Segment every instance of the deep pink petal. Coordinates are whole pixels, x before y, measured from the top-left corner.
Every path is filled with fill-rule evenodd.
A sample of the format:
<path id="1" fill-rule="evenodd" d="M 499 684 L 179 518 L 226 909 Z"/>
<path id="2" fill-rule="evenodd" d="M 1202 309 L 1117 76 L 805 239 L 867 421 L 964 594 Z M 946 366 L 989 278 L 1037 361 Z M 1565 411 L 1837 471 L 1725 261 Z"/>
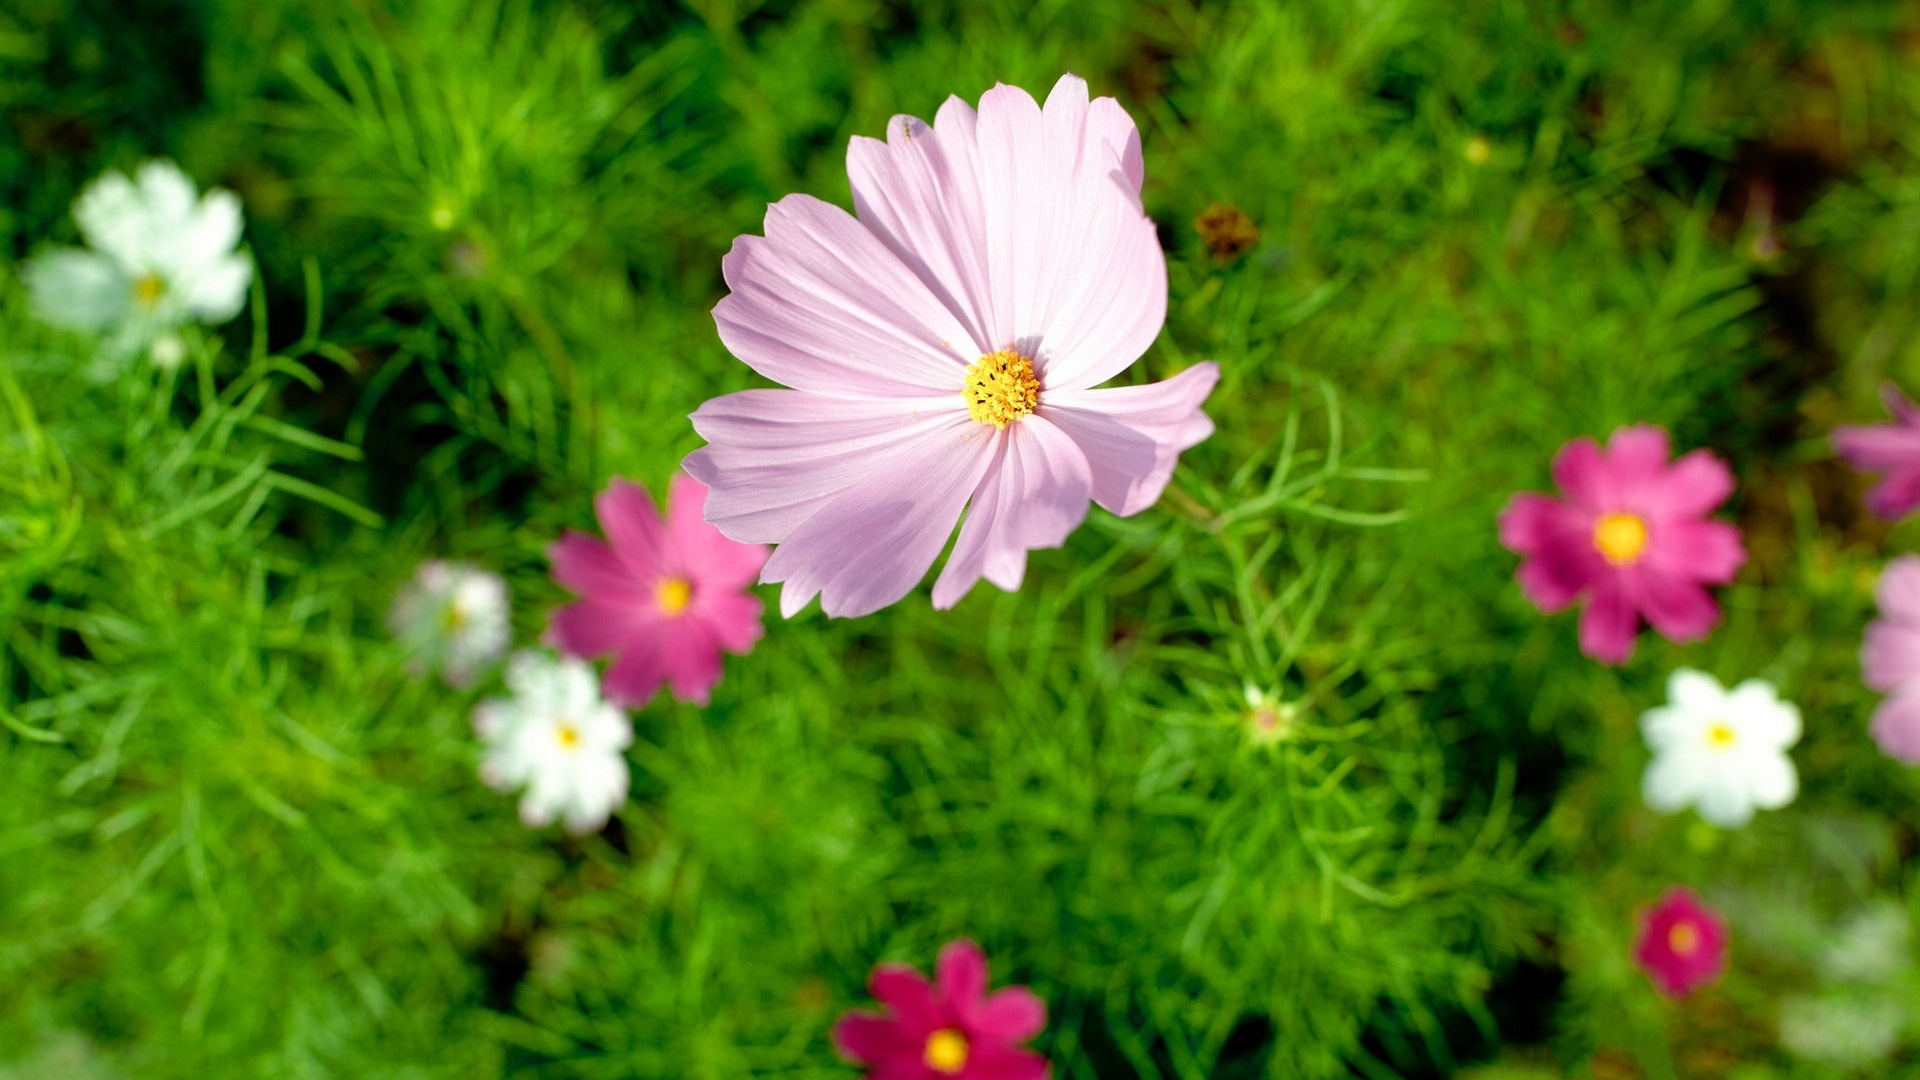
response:
<path id="1" fill-rule="evenodd" d="M 991 1044 L 978 1044 L 973 1047 L 966 1066 L 959 1075 L 959 1080 L 1046 1080 L 1051 1076 L 1049 1062 L 1037 1052 L 1021 1048 Z"/>
<path id="2" fill-rule="evenodd" d="M 1648 543 L 1641 565 L 1669 577 L 1689 579 L 1710 584 L 1725 584 L 1731 582 L 1747 557 L 1738 528 L 1728 523 L 1706 520 L 1671 520 L 1650 524 Z"/>
<path id="3" fill-rule="evenodd" d="M 1720 608 L 1704 588 L 1687 578 L 1667 575 L 1644 564 L 1622 570 L 1620 577 L 1631 600 L 1654 629 L 1670 640 L 1683 643 L 1703 639 L 1720 620 Z"/>
<path id="4" fill-rule="evenodd" d="M 904 597 L 926 573 L 951 534 L 967 499 L 977 487 L 993 455 L 993 444 L 982 425 L 962 417 L 894 448 L 887 460 L 861 484 L 832 499 L 790 534 L 770 558 L 762 574 L 765 582 L 787 582 L 782 594 L 782 613 L 791 618 L 817 594 L 829 616 L 856 616 L 871 613 Z"/>
<path id="5" fill-rule="evenodd" d="M 684 473 L 677 473 L 672 481 L 667 519 L 669 546 L 672 550 L 672 570 L 683 575 L 694 584 L 696 593 L 731 593 L 747 587 L 755 581 L 770 551 L 762 545 L 735 543 L 703 519 L 703 512 L 708 490 L 700 481 Z"/>
<path id="6" fill-rule="evenodd" d="M 1012 987 L 992 993 L 967 1017 L 969 1031 L 978 1038 L 1009 1043 L 1022 1043 L 1034 1037 L 1046 1026 L 1047 1008 L 1039 997 L 1024 987 Z"/>
<path id="7" fill-rule="evenodd" d="M 1205 361 L 1159 383 L 1047 394 L 1035 415 L 1047 419 L 1069 436 L 1084 454 L 1092 470 L 1092 496 L 1105 510 L 1128 517 L 1154 504 L 1162 494 L 1182 452 L 1210 436 L 1214 425 L 1200 407 L 1219 380 L 1218 365 Z"/>
<path id="8" fill-rule="evenodd" d="M 1887 698 L 1876 708 L 1871 721 L 1870 733 L 1885 754 L 1908 765 L 1920 765 L 1920 686 Z"/>
<path id="9" fill-rule="evenodd" d="M 1580 572 L 1578 564 L 1564 559 L 1543 558 L 1526 560 L 1516 570 L 1516 579 L 1526 597 L 1545 613 L 1554 614 L 1570 606 L 1587 587 L 1589 579 Z"/>
<path id="10" fill-rule="evenodd" d="M 1725 924 L 1713 909 L 1700 902 L 1689 889 L 1671 888 L 1655 906 L 1642 914 L 1640 931 L 1633 957 L 1664 995 L 1681 997 L 1718 977 L 1724 969 L 1727 941 Z M 1684 952 L 1675 948 L 1674 931 L 1683 925 L 1691 931 L 1692 945 Z"/>
<path id="11" fill-rule="evenodd" d="M 1897 424 L 1877 424 L 1873 425 L 1839 427 L 1832 433 L 1832 442 L 1837 453 L 1856 469 L 1878 472 L 1912 468 L 1920 464 L 1920 430 Z"/>
<path id="12" fill-rule="evenodd" d="M 707 627 L 699 619 L 683 618 L 662 621 L 663 630 L 657 646 L 663 653 L 663 662 L 674 697 L 681 701 L 704 706 L 709 702 L 711 689 L 720 681 L 722 670 L 720 649 Z"/>
<path id="13" fill-rule="evenodd" d="M 1709 451 L 1702 449 L 1684 455 L 1649 481 L 1645 481 L 1627 507 L 1638 512 L 1651 523 L 1658 524 L 1706 516 L 1719 507 L 1731 494 L 1736 483 L 1730 468 Z"/>
<path id="14" fill-rule="evenodd" d="M 711 444 L 687 457 L 685 469 L 710 488 L 704 507 L 705 519 L 736 542 L 779 543 L 835 497 L 865 482 L 906 447 L 968 415 L 962 397 L 956 392 L 946 410 L 927 410 L 913 400 L 867 401 L 829 398 L 790 390 L 748 390 L 707 401 L 691 416 L 695 430 Z"/>
<path id="15" fill-rule="evenodd" d="M 832 1037 L 835 1047 L 843 1057 L 862 1065 L 879 1066 L 901 1061 L 918 1063 L 924 1052 L 924 1037 L 917 1038 L 908 1033 L 897 1019 L 872 1013 L 854 1012 L 846 1015 L 833 1026 Z"/>
<path id="16" fill-rule="evenodd" d="M 904 1030 L 923 1046 L 927 1035 L 950 1025 L 951 1020 L 939 1006 L 932 984 L 918 972 L 904 965 L 883 964 L 876 967 L 869 979 L 870 994 L 897 1018 Z"/>
<path id="17" fill-rule="evenodd" d="M 878 397 L 960 393 L 966 367 L 980 355 L 970 335 L 919 278 L 869 230 L 842 209 L 805 195 L 790 195 L 768 208 L 765 237 L 741 236 L 723 261 L 723 273 L 731 292 L 713 310 L 720 335 L 729 350 L 759 373 L 786 386 L 829 395 Z"/>
<path id="18" fill-rule="evenodd" d="M 1524 492 L 1515 494 L 1497 519 L 1501 545 L 1518 554 L 1531 555 L 1553 552 L 1572 546 L 1591 546 L 1592 515 L 1546 495 Z"/>
<path id="19" fill-rule="evenodd" d="M 1615 507 L 1617 492 L 1608 475 L 1609 464 L 1601 449 L 1592 439 L 1581 437 L 1568 441 L 1556 455 L 1551 470 L 1556 486 L 1580 509 L 1592 512 L 1604 512 Z"/>
<path id="20" fill-rule="evenodd" d="M 1665 478 L 1670 452 L 1669 437 L 1664 429 L 1649 425 L 1633 425 L 1616 429 L 1610 437 L 1606 451 L 1607 473 L 1605 478 L 1612 491 L 1612 501 L 1625 503 L 1659 491 Z"/>
<path id="21" fill-rule="evenodd" d="M 973 941 L 961 939 L 944 946 L 939 956 L 936 970 L 938 987 L 942 1000 L 959 1016 L 968 1015 L 984 996 L 989 980 L 988 962 L 983 952 Z"/>
<path id="22" fill-rule="evenodd" d="M 618 557 L 610 547 L 600 540 L 579 532 L 570 531 L 549 547 L 546 554 L 553 567 L 552 576 L 557 583 L 579 595 L 606 600 L 641 595 L 646 590 L 629 565 Z"/>
<path id="23" fill-rule="evenodd" d="M 630 639 L 618 653 L 602 677 L 602 690 L 607 700 L 622 708 L 637 709 L 649 703 L 666 683 L 668 676 L 668 658 L 664 643 L 658 640 Z"/>
<path id="24" fill-rule="evenodd" d="M 953 550 L 935 584 L 932 599 L 935 608 L 952 608 L 983 574 L 1004 590 L 1013 591 L 1021 585 L 1028 550 L 1059 547 L 1086 516 L 1092 475 L 1086 457 L 1069 437 L 1037 413 L 1015 422 L 1000 435 L 998 451 L 971 503 Z"/>
<path id="25" fill-rule="evenodd" d="M 596 514 L 614 552 L 638 581 L 650 583 L 660 575 L 664 552 L 665 534 L 664 525 L 650 496 L 641 488 L 625 480 L 616 478 L 595 500 Z"/>
<path id="26" fill-rule="evenodd" d="M 620 652 L 649 636 L 649 619 L 646 609 L 637 604 L 591 599 L 557 608 L 550 616 L 550 638 L 562 652 L 584 659 L 592 659 Z"/>
<path id="27" fill-rule="evenodd" d="M 1883 619 L 1869 623 L 1865 631 L 1861 652 L 1863 680 L 1868 687 L 1882 693 L 1890 692 L 1911 684 L 1920 684 L 1920 626 Z"/>
<path id="28" fill-rule="evenodd" d="M 1608 665 L 1623 665 L 1632 655 L 1638 630 L 1639 617 L 1628 597 L 1625 587 L 1616 577 L 1604 577 L 1595 581 L 1587 604 L 1581 614 L 1579 633 L 1582 652 Z"/>
<path id="29" fill-rule="evenodd" d="M 706 628 L 713 641 L 730 653 L 745 654 L 763 635 L 763 604 L 758 597 L 748 593 L 730 592 L 706 596 L 696 595 L 695 605 L 685 617 L 698 619 Z"/>
<path id="30" fill-rule="evenodd" d="M 1908 554 L 1893 559 L 1883 571 L 1876 585 L 1876 600 L 1883 618 L 1920 625 L 1920 556 Z"/>
<path id="31" fill-rule="evenodd" d="M 1911 514 L 1920 507 L 1920 467 L 1894 471 L 1869 491 L 1866 497 L 1866 505 L 1875 515 L 1887 520 L 1898 520 Z"/>

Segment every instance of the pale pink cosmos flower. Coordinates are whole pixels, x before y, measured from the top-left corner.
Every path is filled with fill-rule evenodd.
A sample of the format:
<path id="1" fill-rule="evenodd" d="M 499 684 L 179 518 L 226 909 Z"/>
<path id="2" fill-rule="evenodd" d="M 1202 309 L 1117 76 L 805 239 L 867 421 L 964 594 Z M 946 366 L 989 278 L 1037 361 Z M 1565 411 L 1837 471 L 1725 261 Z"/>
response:
<path id="1" fill-rule="evenodd" d="M 616 704 L 637 708 L 647 703 L 665 683 L 679 700 L 705 704 L 721 676 L 721 652 L 745 654 L 762 635 L 760 599 L 747 591 L 767 559 L 766 548 L 731 541 L 701 518 L 707 488 L 689 476 L 675 475 L 664 522 L 644 489 L 617 478 L 595 501 L 598 518 L 611 544 L 571 530 L 548 549 L 555 580 L 583 598 L 553 613 L 551 641 L 568 654 L 586 658 L 615 657 L 603 680 L 604 693 Z"/>
<path id="2" fill-rule="evenodd" d="M 1500 543 L 1524 557 L 1516 576 L 1526 595 L 1546 613 L 1558 612 L 1585 596 L 1579 636 L 1583 652 L 1605 663 L 1622 665 L 1631 657 L 1642 616 L 1662 635 L 1680 642 L 1702 639 L 1719 621 L 1721 609 L 1703 586 L 1728 584 L 1747 558 L 1737 527 L 1707 518 L 1732 492 L 1735 480 L 1727 466 L 1706 450 L 1696 450 L 1671 463 L 1667 432 L 1651 425 L 1617 429 L 1604 450 L 1589 438 L 1570 441 L 1554 459 L 1552 470 L 1565 501 L 1538 493 L 1517 493 L 1499 519 Z"/>
<path id="3" fill-rule="evenodd" d="M 930 125 L 902 115 L 889 122 L 887 140 L 854 138 L 847 157 L 856 216 L 808 195 L 790 195 L 768 208 L 764 236 L 741 236 L 722 264 L 730 291 L 713 312 L 724 345 L 756 372 L 788 388 L 741 391 L 706 402 L 691 419 L 709 445 L 687 458 L 686 469 L 711 487 L 707 518 L 736 541 L 777 544 L 762 580 L 783 583 L 782 613 L 795 614 L 817 594 L 829 616 L 869 614 L 904 597 L 934 563 L 963 512 L 968 513 L 931 597 L 936 608 L 952 607 L 982 576 L 1007 591 L 1020 586 L 1029 549 L 1060 546 L 1085 517 L 1090 499 L 1120 516 L 1135 514 L 1158 500 L 1181 453 L 1212 432 L 1200 405 L 1219 378 L 1216 364 L 1201 363 L 1162 383 L 1096 389 L 1139 359 L 1165 322 L 1165 257 L 1139 199 L 1143 168 L 1137 127 L 1113 98 L 1089 99 L 1085 82 L 1062 76 L 1043 107 L 1021 88 L 997 85 L 974 108 L 950 97 Z"/>
<path id="4" fill-rule="evenodd" d="M 1896 521 L 1920 509 L 1920 409 L 1893 384 L 1882 387 L 1882 395 L 1892 417 L 1888 424 L 1838 427 L 1831 436 L 1836 451 L 1858 470 L 1885 474 L 1884 479 L 1867 493 L 1866 504 L 1876 516 Z"/>
<path id="5" fill-rule="evenodd" d="M 886 1009 L 885 1013 L 850 1012 L 835 1025 L 832 1040 L 845 1057 L 867 1068 L 872 1080 L 1046 1080 L 1052 1073 L 1045 1057 L 1020 1045 L 1041 1032 L 1047 1016 L 1045 1004 L 1025 987 L 1010 987 L 989 994 L 988 960 L 974 942 L 962 940 L 949 944 L 939 955 L 935 981 L 930 982 L 909 966 L 882 964 L 871 975 L 870 992 Z"/>
<path id="6" fill-rule="evenodd" d="M 1634 959 L 1663 995 L 1674 998 L 1683 997 L 1720 977 L 1725 970 L 1728 936 L 1726 926 L 1716 911 L 1683 886 L 1668 889 L 1656 905 L 1642 914 L 1639 935 L 1633 951 Z"/>
<path id="7" fill-rule="evenodd" d="M 1920 765 L 1920 558 L 1910 554 L 1894 559 L 1883 571 L 1875 591 L 1882 617 L 1867 627 L 1861 653 L 1864 681 L 1870 688 L 1888 695 L 1873 714 L 1870 733 L 1886 754 L 1909 765 Z"/>

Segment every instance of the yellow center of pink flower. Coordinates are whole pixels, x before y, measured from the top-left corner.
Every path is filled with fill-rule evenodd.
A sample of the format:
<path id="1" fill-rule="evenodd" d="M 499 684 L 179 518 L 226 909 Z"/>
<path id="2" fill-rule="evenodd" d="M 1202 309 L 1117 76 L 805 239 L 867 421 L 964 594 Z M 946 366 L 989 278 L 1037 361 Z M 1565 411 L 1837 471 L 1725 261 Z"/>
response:
<path id="1" fill-rule="evenodd" d="M 580 733 L 571 723 L 561 722 L 556 729 L 556 739 L 563 749 L 572 750 L 580 744 Z"/>
<path id="2" fill-rule="evenodd" d="M 134 281 L 133 290 L 134 301 L 141 307 L 150 310 L 155 307 L 165 292 L 165 282 L 156 274 L 147 274 Z"/>
<path id="3" fill-rule="evenodd" d="M 662 613 L 669 616 L 678 616 L 686 610 L 690 603 L 692 595 L 691 585 L 686 579 L 675 577 L 668 577 L 663 579 L 656 585 L 655 594 L 656 604 Z"/>
<path id="4" fill-rule="evenodd" d="M 1690 922 L 1679 922 L 1670 928 L 1668 944 L 1674 953 L 1680 955 L 1689 955 L 1700 945 L 1700 935 L 1698 929 Z"/>
<path id="5" fill-rule="evenodd" d="M 1608 562 L 1617 566 L 1629 565 L 1638 560 L 1644 550 L 1647 540 L 1647 530 L 1644 521 L 1639 516 L 1623 513 L 1612 513 L 1601 516 L 1595 526 L 1593 536 L 1594 545 Z"/>
<path id="6" fill-rule="evenodd" d="M 953 1029 L 942 1029 L 929 1036 L 925 1048 L 923 1060 L 927 1067 L 939 1073 L 950 1075 L 958 1074 L 964 1067 L 969 1057 L 969 1045 L 963 1033 Z"/>
<path id="7" fill-rule="evenodd" d="M 964 393 L 972 419 L 1003 429 L 1011 422 L 1034 411 L 1038 404 L 1040 385 L 1031 360 L 1009 348 L 983 356 L 967 369 Z"/>

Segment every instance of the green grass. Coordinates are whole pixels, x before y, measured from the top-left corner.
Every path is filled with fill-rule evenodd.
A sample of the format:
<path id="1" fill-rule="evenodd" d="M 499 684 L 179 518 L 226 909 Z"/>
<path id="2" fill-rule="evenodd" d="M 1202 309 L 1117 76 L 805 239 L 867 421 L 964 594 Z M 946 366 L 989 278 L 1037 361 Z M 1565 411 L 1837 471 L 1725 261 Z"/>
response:
<path id="1" fill-rule="evenodd" d="M 1910 1046 L 1864 1075 L 1920 1070 L 1911 945 L 1879 982 L 1823 968 L 1848 917 L 1880 906 L 1920 916 L 1920 781 L 1873 748 L 1855 655 L 1877 567 L 1916 536 L 1863 518 L 1860 481 L 1830 459 L 1830 427 L 1877 417 L 1880 380 L 1920 386 L 1920 24 L 1884 3 L 1686 0 L 1671 4 L 1024 2 L 352 0 L 111 4 L 24 0 L 0 19 L 0 500 L 0 1077 L 847 1077 L 825 1034 L 880 959 L 928 966 L 941 943 L 965 934 L 1051 1005 L 1044 1048 L 1062 1080 L 1481 1076 L 1810 1078 L 1851 1074 L 1781 1047 L 1782 1003 L 1804 997 L 1891 1002 Z M 751 379 L 713 332 L 721 253 L 790 190 L 847 205 L 845 141 L 1006 81 L 1040 93 L 1070 69 L 1136 116 L 1171 279 L 1168 327 L 1128 380 L 1219 361 L 1215 437 L 1187 454 L 1163 503 L 1128 521 L 1096 511 L 1061 551 L 1035 553 L 1024 589 L 933 612 L 924 591 L 869 619 L 777 618 L 703 709 L 663 701 L 635 715 L 634 794 L 608 833 L 580 840 L 522 829 L 510 800 L 478 784 L 469 694 L 411 679 L 381 623 L 394 592 L 424 557 L 462 557 L 507 575 L 523 646 L 561 600 L 542 551 L 616 474 L 659 492 L 696 439 L 685 415 Z M 1543 618 L 1521 598 L 1492 522 L 1514 490 L 1541 490 L 1560 444 L 1644 420 L 1728 458 L 1742 479 L 1732 507 L 1753 553 L 1711 641 L 1681 648 L 1651 638 L 1617 671 L 1580 656 L 1571 616 Z M 35 324 L 18 285 L 18 259 L 76 237 L 67 206 L 88 178 L 156 155 L 242 195 L 260 276 L 249 313 L 196 341 L 182 369 L 97 371 L 84 341 Z M 1773 680 L 1807 715 L 1800 802 L 1732 835 L 1642 808 L 1637 720 L 1677 665 Z M 1698 888 L 1733 920 L 1734 966 L 1722 984 L 1679 1006 L 1658 999 L 1628 959 L 1636 911 L 1676 881 Z M 1246 210 L 1262 240 L 1238 258 L 1210 255 L 1192 221 L 1216 201 Z M 1299 705 L 1296 737 L 1263 749 L 1244 727 L 1248 685 Z M 1759 243 L 1773 197 L 1779 252 Z"/>

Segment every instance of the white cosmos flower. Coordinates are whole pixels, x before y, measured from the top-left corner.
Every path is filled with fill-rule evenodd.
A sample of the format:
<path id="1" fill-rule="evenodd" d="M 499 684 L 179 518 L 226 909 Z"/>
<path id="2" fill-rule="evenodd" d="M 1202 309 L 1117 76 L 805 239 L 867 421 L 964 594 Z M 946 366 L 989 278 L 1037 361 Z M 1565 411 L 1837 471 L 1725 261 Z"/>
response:
<path id="1" fill-rule="evenodd" d="M 577 834 L 598 830 L 627 796 L 630 775 L 622 752 L 633 740 L 627 714 L 602 700 L 594 671 L 584 660 L 531 651 L 518 654 L 510 664 L 505 678 L 513 698 L 484 701 L 475 712 L 474 727 L 488 748 L 479 773 L 491 787 L 504 791 L 525 788 L 518 811 L 526 826 L 539 829 L 559 819 L 568 831 Z"/>
<path id="2" fill-rule="evenodd" d="M 1669 704 L 1647 711 L 1640 720 L 1644 736 L 1654 756 L 1643 778 L 1645 802 L 1655 810 L 1671 813 L 1692 804 L 1705 820 L 1725 828 L 1744 827 L 1756 809 L 1777 809 L 1790 803 L 1797 795 L 1797 774 L 1786 752 L 1801 737 L 1801 718 L 1797 707 L 1781 700 L 1771 683 L 1750 678 L 1729 691 L 1711 676 L 1692 669 L 1679 669 L 1669 678 Z"/>
<path id="3" fill-rule="evenodd" d="M 415 672 L 437 672 L 455 687 L 468 686 L 479 673 L 505 653 L 510 643 L 508 587 L 501 577 L 467 564 L 431 560 L 422 564 L 409 584 L 399 594 L 389 614 L 388 627 L 408 652 Z"/>
<path id="4" fill-rule="evenodd" d="M 57 248 L 28 261 L 22 273 L 39 317 L 52 324 L 105 337 L 109 351 L 124 354 L 140 351 L 173 329 L 191 322 L 218 324 L 233 318 L 242 309 L 253 270 L 247 256 L 235 250 L 242 232 L 241 202 L 231 192 L 215 189 L 200 197 L 192 181 L 169 161 L 150 161 L 141 166 L 133 179 L 112 171 L 90 183 L 75 201 L 72 213 L 88 248 Z"/>

